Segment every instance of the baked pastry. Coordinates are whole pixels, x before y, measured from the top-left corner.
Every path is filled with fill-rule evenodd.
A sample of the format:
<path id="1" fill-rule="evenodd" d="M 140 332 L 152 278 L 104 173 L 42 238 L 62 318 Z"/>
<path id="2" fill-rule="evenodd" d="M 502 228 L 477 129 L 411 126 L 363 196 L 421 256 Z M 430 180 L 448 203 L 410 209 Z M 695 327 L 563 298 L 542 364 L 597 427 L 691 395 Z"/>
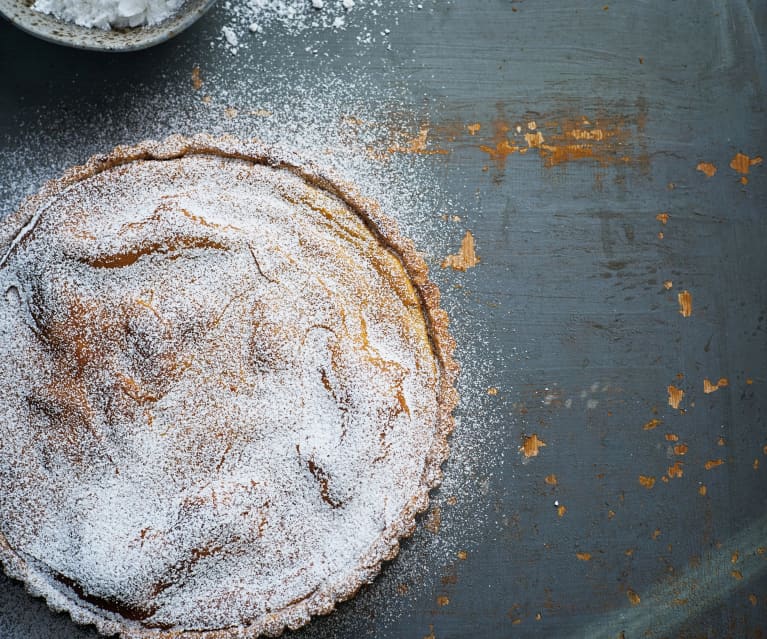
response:
<path id="1" fill-rule="evenodd" d="M 429 490 L 439 483 L 456 401 L 453 344 L 437 291 L 413 245 L 375 205 L 292 154 L 228 138 L 171 138 L 99 155 L 47 185 L 0 226 L 0 530 L 0 558 L 7 572 L 75 620 L 127 638 L 190 637 L 212 639 L 278 634 L 328 612 L 379 573 L 381 562 L 397 555 L 399 538 L 412 533 L 416 514 L 427 507 Z"/>

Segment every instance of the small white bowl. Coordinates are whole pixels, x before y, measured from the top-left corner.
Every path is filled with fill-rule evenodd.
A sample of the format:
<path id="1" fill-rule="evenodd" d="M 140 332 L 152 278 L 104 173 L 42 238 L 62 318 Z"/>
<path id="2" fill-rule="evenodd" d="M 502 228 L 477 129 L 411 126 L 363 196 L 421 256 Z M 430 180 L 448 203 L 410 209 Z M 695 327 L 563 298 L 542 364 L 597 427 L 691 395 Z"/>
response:
<path id="1" fill-rule="evenodd" d="M 162 22 L 151 26 L 106 30 L 84 27 L 60 20 L 51 15 L 41 13 L 32 9 L 33 0 L 0 0 L 0 14 L 4 15 L 17 27 L 39 38 L 58 44 L 81 49 L 116 52 L 131 51 L 150 47 L 168 40 L 180 33 L 190 26 L 212 6 L 216 0 L 187 0 L 177 12 Z"/>

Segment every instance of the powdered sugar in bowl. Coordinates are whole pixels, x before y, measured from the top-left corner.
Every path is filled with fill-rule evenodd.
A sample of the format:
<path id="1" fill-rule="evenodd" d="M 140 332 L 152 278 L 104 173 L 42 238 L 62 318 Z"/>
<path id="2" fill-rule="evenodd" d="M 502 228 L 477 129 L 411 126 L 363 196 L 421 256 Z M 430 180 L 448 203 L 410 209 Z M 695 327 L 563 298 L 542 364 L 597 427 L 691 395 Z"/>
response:
<path id="1" fill-rule="evenodd" d="M 128 2 L 116 0 L 0 0 L 0 13 L 8 18 L 14 25 L 39 38 L 59 44 L 82 49 L 108 51 L 128 51 L 147 48 L 166 41 L 188 28 L 214 4 L 215 0 L 132 0 Z"/>

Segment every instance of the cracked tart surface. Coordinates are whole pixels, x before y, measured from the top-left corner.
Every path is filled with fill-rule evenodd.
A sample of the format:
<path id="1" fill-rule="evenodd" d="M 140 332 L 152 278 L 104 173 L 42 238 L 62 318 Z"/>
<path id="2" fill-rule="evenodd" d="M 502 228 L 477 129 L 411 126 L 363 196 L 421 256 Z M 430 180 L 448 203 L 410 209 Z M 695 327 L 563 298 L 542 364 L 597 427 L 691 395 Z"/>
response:
<path id="1" fill-rule="evenodd" d="M 0 373 L 6 382 L 0 386 L 0 558 L 7 572 L 79 623 L 93 623 L 102 632 L 132 638 L 189 636 L 210 639 L 275 635 L 329 612 L 377 574 L 383 561 L 396 556 L 399 538 L 410 534 L 432 488 L 439 484 L 456 401 L 453 345 L 437 291 L 413 245 L 371 201 L 297 156 L 252 142 L 202 136 L 120 147 L 49 183 L 0 226 Z"/>

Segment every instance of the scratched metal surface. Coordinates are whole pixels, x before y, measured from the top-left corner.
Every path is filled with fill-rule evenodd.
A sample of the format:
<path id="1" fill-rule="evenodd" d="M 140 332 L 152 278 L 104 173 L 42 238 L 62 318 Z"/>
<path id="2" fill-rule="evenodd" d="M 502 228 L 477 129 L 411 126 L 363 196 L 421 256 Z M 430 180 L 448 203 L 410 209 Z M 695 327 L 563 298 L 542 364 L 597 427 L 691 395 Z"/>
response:
<path id="1" fill-rule="evenodd" d="M 229 68 L 232 91 L 247 78 L 249 60 L 261 62 L 260 85 L 288 82 L 320 67 L 352 80 L 361 68 L 385 93 L 400 95 L 402 112 L 418 113 L 432 124 L 432 143 L 450 152 L 433 157 L 440 186 L 465 214 L 450 243 L 456 248 L 466 228 L 475 236 L 480 265 L 464 273 L 435 269 L 460 336 L 459 356 L 481 359 L 496 394 L 466 399 L 459 411 L 485 411 L 495 430 L 474 497 L 442 509 L 448 543 L 467 550 L 467 557 L 435 565 L 423 525 L 377 581 L 335 614 L 289 636 L 305 638 L 378 637 L 763 637 L 767 630 L 767 509 L 767 166 L 754 163 L 746 177 L 728 165 L 738 151 L 752 158 L 766 153 L 767 4 L 758 0 L 485 1 L 429 4 L 421 11 L 408 11 L 390 35 L 391 50 L 379 47 L 355 54 L 353 31 L 328 36 L 331 56 L 316 58 L 298 46 L 290 59 L 281 54 L 288 34 L 273 30 L 236 57 L 207 44 L 225 22 L 220 8 L 174 42 L 130 57 L 100 56 L 55 48 L 0 24 L 0 194 L 4 213 L 16 206 L 9 174 L 27 176 L 26 190 L 94 151 L 93 142 L 69 133 L 59 166 L 35 169 L 43 156 L 20 148 L 30 131 L 74 130 L 96 116 L 113 143 L 135 140 L 121 116 L 126 94 L 149 96 L 165 85 L 187 92 L 192 65 Z M 23 587 L 0 576 L 0 638 L 95 638 L 24 593 Z M 397 593 L 399 560 L 425 566 L 406 594 Z M 464 547 L 461 526 L 449 526 L 450 517 L 468 522 L 474 513 L 481 524 Z M 518 449 L 533 433 L 546 444 L 528 460 Z M 681 316 L 676 294 L 685 289 L 693 294 L 692 316 Z M 667 404 L 669 384 L 686 391 L 678 411 Z M 704 394 L 703 379 L 729 381 L 729 386 Z M 703 161 L 717 166 L 712 178 L 695 169 Z M 656 479 L 652 489 L 639 484 L 640 475 Z M 544 142 L 526 124 L 534 120 Z M 463 393 L 478 391 L 464 379 Z M 474 136 L 465 127 L 481 123 Z M 707 461 L 724 461 L 707 471 Z"/>

